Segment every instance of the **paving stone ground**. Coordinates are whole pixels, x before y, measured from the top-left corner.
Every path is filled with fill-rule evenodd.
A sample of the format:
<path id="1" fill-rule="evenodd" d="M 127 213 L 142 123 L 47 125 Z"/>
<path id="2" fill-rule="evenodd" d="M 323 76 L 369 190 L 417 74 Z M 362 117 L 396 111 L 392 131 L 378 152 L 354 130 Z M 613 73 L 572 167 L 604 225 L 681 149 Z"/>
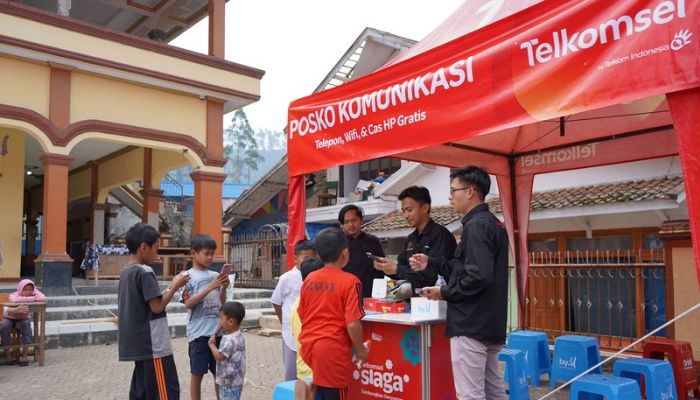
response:
<path id="1" fill-rule="evenodd" d="M 25 367 L 10 365 L 0 365 L 0 399 L 24 398 L 29 399 L 64 400 L 116 400 L 127 399 L 133 363 L 117 362 L 117 344 L 47 350 L 45 366 L 40 367 L 35 362 Z M 283 380 L 283 369 L 281 363 L 281 337 L 260 337 L 255 329 L 245 333 L 247 352 L 247 370 L 243 396 L 243 400 L 270 400 L 275 383 Z M 186 337 L 172 340 L 181 389 L 181 399 L 189 399 L 189 363 Z M 205 378 L 202 387 L 202 399 L 214 399 L 213 379 L 210 375 Z M 538 399 L 549 391 L 545 379 L 542 386 L 531 391 L 531 399 Z M 549 398 L 559 400 L 568 398 L 568 389 Z"/>
<path id="2" fill-rule="evenodd" d="M 56 400 L 92 400 L 127 399 L 133 363 L 117 362 L 117 344 L 48 350 L 44 366 L 40 367 L 35 362 L 26 367 L 10 365 L 0 365 L 0 398 L 26 398 Z M 270 400 L 274 384 L 282 380 L 284 371 L 279 360 L 281 356 L 281 339 L 277 337 L 264 337 L 257 335 L 256 331 L 245 332 L 247 351 L 247 371 L 243 399 L 248 400 Z M 186 337 L 172 340 L 180 384 L 182 399 L 189 399 L 189 363 Z M 214 399 L 213 378 L 210 374 L 202 383 L 202 399 Z"/>

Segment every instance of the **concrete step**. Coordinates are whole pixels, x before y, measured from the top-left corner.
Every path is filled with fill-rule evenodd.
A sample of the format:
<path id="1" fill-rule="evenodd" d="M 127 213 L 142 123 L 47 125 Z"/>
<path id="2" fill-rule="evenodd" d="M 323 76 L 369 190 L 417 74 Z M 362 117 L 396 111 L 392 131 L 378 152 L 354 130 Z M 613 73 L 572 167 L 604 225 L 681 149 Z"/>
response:
<path id="1" fill-rule="evenodd" d="M 113 318 L 93 318 L 91 319 L 83 319 L 52 321 L 47 321 L 46 330 L 46 348 L 75 347 L 89 345 L 103 345 L 117 342 L 117 321 Z M 172 337 L 186 337 L 187 313 L 168 313 L 168 321 Z M 274 314 L 273 308 L 262 308 L 260 309 L 247 309 L 245 318 L 242 324 L 243 329 L 259 328 L 259 322 L 261 315 Z"/>
<path id="2" fill-rule="evenodd" d="M 101 280 L 98 282 L 98 286 L 94 286 L 93 282 L 77 284 L 73 283 L 73 290 L 76 295 L 81 296 L 103 295 L 110 294 L 116 295 L 118 292 L 118 285 L 119 281 L 115 279 L 116 280 Z M 159 281 L 159 286 L 163 289 L 169 286 L 169 282 Z"/>
<path id="3" fill-rule="evenodd" d="M 94 294 L 85 294 L 70 296 L 53 296 L 48 298 L 46 315 L 47 321 L 47 348 L 66 347 L 113 343 L 117 341 L 117 331 L 116 318 L 118 314 L 116 285 L 107 285 L 100 281 L 100 286 L 75 287 L 77 292 L 89 293 L 94 291 Z M 246 308 L 246 317 L 242 325 L 245 329 L 259 327 L 259 317 L 265 314 L 274 314 L 270 300 L 272 291 L 260 289 L 235 288 L 233 294 L 234 300 L 243 303 Z M 168 305 L 167 309 L 172 337 L 184 337 L 186 333 L 186 328 L 188 312 L 184 304 L 173 301 Z M 162 288 L 166 288 L 169 282 L 159 282 Z"/>
<path id="4" fill-rule="evenodd" d="M 112 317 L 118 315 L 118 307 L 116 303 L 116 297 L 114 297 L 114 303 L 75 306 L 61 307 L 47 307 L 46 316 L 47 321 L 70 320 L 95 319 Z M 238 299 L 245 307 L 248 310 L 272 307 L 269 299 L 253 299 Z M 187 313 L 187 309 L 184 304 L 177 302 L 171 302 L 165 310 L 169 313 Z"/>
<path id="5" fill-rule="evenodd" d="M 280 330 L 265 328 L 261 328 L 258 333 L 260 336 L 271 337 L 281 337 L 282 332 Z"/>
<path id="6" fill-rule="evenodd" d="M 276 315 L 274 313 L 271 315 L 264 315 L 260 317 L 259 323 L 261 328 L 265 329 L 281 331 L 282 328 L 281 323 Z"/>

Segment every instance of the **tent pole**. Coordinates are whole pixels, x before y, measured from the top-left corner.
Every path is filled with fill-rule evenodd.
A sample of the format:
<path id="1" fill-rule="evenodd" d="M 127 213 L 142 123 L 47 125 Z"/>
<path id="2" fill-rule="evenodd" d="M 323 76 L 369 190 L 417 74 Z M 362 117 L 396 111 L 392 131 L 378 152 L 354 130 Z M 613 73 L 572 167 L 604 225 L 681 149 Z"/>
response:
<path id="1" fill-rule="evenodd" d="M 516 193 L 515 157 L 509 155 L 508 159 L 510 180 L 511 192 L 511 204 L 510 204 L 512 215 L 513 232 L 514 240 L 513 246 L 514 264 L 514 271 L 516 279 L 516 285 L 519 309 L 519 325 L 521 329 L 526 329 L 526 308 L 524 302 L 525 294 L 522 289 L 520 269 L 523 267 L 521 265 L 519 231 L 519 222 L 517 206 Z"/>

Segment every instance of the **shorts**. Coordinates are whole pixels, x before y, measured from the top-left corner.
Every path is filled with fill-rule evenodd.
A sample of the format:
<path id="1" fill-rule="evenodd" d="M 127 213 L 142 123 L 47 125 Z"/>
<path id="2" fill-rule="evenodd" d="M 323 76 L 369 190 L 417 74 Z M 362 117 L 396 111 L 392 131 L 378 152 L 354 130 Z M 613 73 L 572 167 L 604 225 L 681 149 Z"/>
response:
<path id="1" fill-rule="evenodd" d="M 242 385 L 236 386 L 223 386 L 223 385 L 219 387 L 219 396 L 220 400 L 240 400 L 242 391 Z"/>
<path id="2" fill-rule="evenodd" d="M 197 338 L 189 343 L 189 353 L 191 374 L 198 375 L 205 375 L 209 371 L 216 376 L 216 361 L 208 345 L 209 337 L 202 336 Z M 221 338 L 217 337 L 216 346 L 218 349 Z"/>
<path id="3" fill-rule="evenodd" d="M 317 398 L 321 400 L 344 400 L 348 399 L 347 391 L 347 387 L 343 388 L 333 388 L 317 386 Z"/>
<path id="4" fill-rule="evenodd" d="M 129 395 L 129 400 L 143 400 L 147 399 L 168 400 L 178 400 L 180 395 L 179 382 L 173 354 L 165 357 L 149 360 L 135 361 L 135 365 L 132 377 Z"/>

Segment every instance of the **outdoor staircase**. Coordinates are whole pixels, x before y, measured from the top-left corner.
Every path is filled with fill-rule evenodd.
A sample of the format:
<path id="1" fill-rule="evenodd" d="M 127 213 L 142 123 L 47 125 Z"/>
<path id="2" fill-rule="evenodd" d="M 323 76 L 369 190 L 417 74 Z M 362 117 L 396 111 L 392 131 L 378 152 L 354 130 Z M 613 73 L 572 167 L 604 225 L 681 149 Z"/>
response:
<path id="1" fill-rule="evenodd" d="M 46 348 L 53 348 L 72 347 L 113 343 L 117 343 L 117 281 L 100 281 L 98 286 L 85 286 L 73 287 L 78 295 L 49 297 L 47 303 L 46 322 Z M 274 313 L 270 300 L 271 290 L 234 288 L 234 300 L 243 303 L 246 309 L 246 315 L 242 325 L 243 328 L 258 328 L 261 316 Z M 174 300 L 167 307 L 168 320 L 171 333 L 171 337 L 182 337 L 186 336 L 187 312 L 186 306 Z M 166 288 L 170 282 L 160 282 L 161 287 Z"/>
<path id="2" fill-rule="evenodd" d="M 131 211 L 138 216 L 142 215 L 143 209 L 143 199 L 139 193 L 140 187 L 135 183 L 116 187 L 110 190 L 110 194 Z"/>

